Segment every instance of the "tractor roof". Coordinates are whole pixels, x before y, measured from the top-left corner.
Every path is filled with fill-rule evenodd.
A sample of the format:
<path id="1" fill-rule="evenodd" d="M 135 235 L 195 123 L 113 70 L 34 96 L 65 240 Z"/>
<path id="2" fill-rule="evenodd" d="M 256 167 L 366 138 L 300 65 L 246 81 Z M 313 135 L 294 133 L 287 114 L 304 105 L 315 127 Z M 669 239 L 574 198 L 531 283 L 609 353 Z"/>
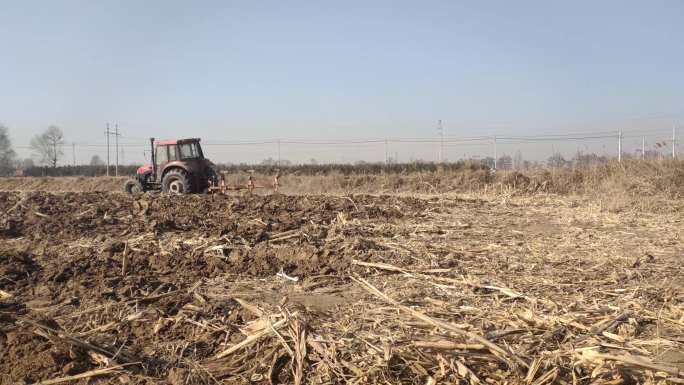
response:
<path id="1" fill-rule="evenodd" d="M 177 139 L 165 140 L 161 140 L 156 143 L 159 145 L 173 145 L 187 143 L 199 142 L 201 138 L 188 138 L 184 139 Z"/>

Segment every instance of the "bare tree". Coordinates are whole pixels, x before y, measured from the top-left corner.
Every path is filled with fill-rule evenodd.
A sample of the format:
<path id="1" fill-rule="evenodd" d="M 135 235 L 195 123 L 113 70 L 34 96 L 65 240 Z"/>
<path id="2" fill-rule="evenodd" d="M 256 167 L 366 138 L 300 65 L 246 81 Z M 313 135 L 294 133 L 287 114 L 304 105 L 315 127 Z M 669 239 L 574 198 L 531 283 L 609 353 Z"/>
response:
<path id="1" fill-rule="evenodd" d="M 32 148 L 40 160 L 40 163 L 56 168 L 59 157 L 63 155 L 61 147 L 64 142 L 63 133 L 59 127 L 53 125 L 48 127 L 45 132 L 34 137 L 30 143 Z"/>
<path id="2" fill-rule="evenodd" d="M 101 166 L 105 165 L 105 162 L 101 159 L 99 155 L 96 154 L 91 157 L 90 164 L 92 166 Z"/>
<path id="3" fill-rule="evenodd" d="M 487 157 L 480 159 L 480 162 L 491 169 L 495 168 L 494 167 L 495 159 L 492 157 Z"/>
<path id="4" fill-rule="evenodd" d="M 557 153 L 552 154 L 552 156 L 548 158 L 547 163 L 548 166 L 554 168 L 558 168 L 565 167 L 566 163 L 565 159 L 560 153 L 556 152 Z"/>
<path id="5" fill-rule="evenodd" d="M 9 137 L 7 127 L 0 125 L 0 175 L 9 175 L 13 170 L 13 162 L 16 155 L 11 145 L 11 141 Z"/>
<path id="6" fill-rule="evenodd" d="M 523 169 L 524 161 L 523 156 L 520 150 L 517 150 L 515 154 L 514 153 L 513 163 L 513 167 L 515 170 L 519 170 Z"/>

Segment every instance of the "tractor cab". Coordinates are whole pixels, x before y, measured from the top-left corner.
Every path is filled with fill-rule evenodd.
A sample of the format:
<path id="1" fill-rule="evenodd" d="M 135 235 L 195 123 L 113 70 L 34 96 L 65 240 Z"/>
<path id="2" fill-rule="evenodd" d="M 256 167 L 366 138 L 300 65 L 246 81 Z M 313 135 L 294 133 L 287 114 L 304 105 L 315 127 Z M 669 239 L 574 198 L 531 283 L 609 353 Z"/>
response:
<path id="1" fill-rule="evenodd" d="M 200 139 L 165 140 L 157 142 L 153 159 L 157 170 L 163 170 L 174 162 L 181 162 L 188 164 L 200 161 L 203 165 L 204 156 L 200 144 Z"/>
<path id="2" fill-rule="evenodd" d="M 199 138 L 180 139 L 156 141 L 151 137 L 152 164 L 141 166 L 137 171 L 135 179 L 127 182 L 125 186 L 125 191 L 131 193 L 152 190 L 160 190 L 164 192 L 181 194 L 206 191 L 210 181 L 215 183 L 217 178 L 213 163 L 204 158 Z"/>
<path id="3" fill-rule="evenodd" d="M 195 160 L 204 158 L 200 144 L 200 139 L 184 139 L 180 140 L 166 140 L 157 142 L 155 157 L 156 161 L 158 167 L 162 166 L 171 161 L 184 160 Z"/>

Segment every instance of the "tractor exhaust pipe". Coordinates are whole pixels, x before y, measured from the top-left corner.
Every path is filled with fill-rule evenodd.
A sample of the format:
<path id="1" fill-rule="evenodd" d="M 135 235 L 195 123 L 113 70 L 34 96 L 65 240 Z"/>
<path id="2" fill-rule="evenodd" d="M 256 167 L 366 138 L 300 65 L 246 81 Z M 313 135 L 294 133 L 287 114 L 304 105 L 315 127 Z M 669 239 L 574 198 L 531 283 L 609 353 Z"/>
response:
<path id="1" fill-rule="evenodd" d="M 154 149 L 154 144 L 155 138 L 151 136 L 150 140 L 151 150 L 151 159 L 153 171 L 153 181 L 157 181 L 157 174 L 156 155 Z"/>

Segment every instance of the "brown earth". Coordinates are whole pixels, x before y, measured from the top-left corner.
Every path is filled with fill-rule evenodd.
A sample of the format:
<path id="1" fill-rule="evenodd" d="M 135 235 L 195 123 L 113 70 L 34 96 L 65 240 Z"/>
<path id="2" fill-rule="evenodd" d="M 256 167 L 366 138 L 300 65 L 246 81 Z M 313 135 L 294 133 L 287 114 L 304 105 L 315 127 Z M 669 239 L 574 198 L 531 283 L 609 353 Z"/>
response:
<path id="1" fill-rule="evenodd" d="M 198 384 L 221 383 L 474 383 L 631 383 L 655 382 L 684 377 L 681 355 L 684 341 L 682 213 L 608 212 L 593 201 L 550 196 L 469 198 L 450 196 L 423 198 L 361 195 L 345 196 L 175 196 L 148 194 L 137 196 L 103 192 L 0 192 L 0 384 L 30 383 L 115 367 L 109 372 L 82 379 L 80 383 Z M 649 365 L 638 365 L 623 359 L 636 357 Z M 237 345 L 235 353 L 219 354 Z"/>
<path id="2" fill-rule="evenodd" d="M 2 177 L 0 180 L 0 191 L 40 191 L 63 192 L 79 192 L 102 191 L 123 191 L 123 184 L 126 178 L 122 177 Z"/>
<path id="3" fill-rule="evenodd" d="M 6 193 L 0 193 L 0 259 L 0 289 L 13 294 L 2 314 L 12 322 L 27 314 L 41 323 L 45 311 L 52 317 L 108 302 L 119 302 L 189 286 L 203 279 L 245 274 L 252 277 L 271 277 L 280 272 L 303 278 L 318 275 L 345 275 L 350 268 L 352 258 L 370 259 L 378 247 L 367 244 L 352 231 L 340 231 L 333 226 L 340 221 L 367 220 L 382 222 L 396 221 L 408 214 L 425 209 L 426 201 L 408 198 L 358 196 L 349 198 L 288 196 L 283 195 L 231 197 L 221 196 L 173 196 L 145 194 L 137 198 L 117 193 Z M 20 329 L 2 335 L 4 351 L 0 372 L 7 373 L 12 380 L 35 381 L 55 372 L 60 367 L 75 362 L 75 368 L 63 371 L 76 371 L 92 366 L 80 361 L 89 358 L 80 351 L 78 357 L 48 352 L 54 347 L 43 338 Z M 156 302 L 170 316 L 189 298 L 181 298 L 170 303 Z M 339 299 L 320 296 L 313 305 L 326 307 L 325 302 L 338 303 Z M 140 339 L 131 348 L 138 354 L 147 341 Z M 300 303 L 312 302 L 310 298 L 302 296 Z M 221 312 L 229 312 L 233 305 L 229 305 Z M 51 320 L 50 324 L 61 330 L 58 324 Z M 271 300 L 280 300 L 274 293 Z"/>

